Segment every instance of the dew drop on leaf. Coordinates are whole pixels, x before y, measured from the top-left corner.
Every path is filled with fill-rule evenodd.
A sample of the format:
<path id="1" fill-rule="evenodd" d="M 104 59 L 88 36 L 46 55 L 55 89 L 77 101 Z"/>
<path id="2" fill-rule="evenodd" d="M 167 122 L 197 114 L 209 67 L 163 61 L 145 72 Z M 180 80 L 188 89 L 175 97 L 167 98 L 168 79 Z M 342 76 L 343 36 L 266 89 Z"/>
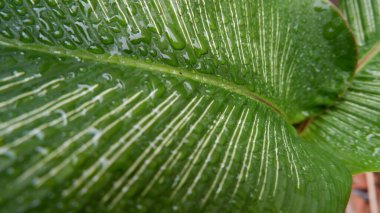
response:
<path id="1" fill-rule="evenodd" d="M 185 41 L 184 40 L 180 34 L 176 30 L 169 27 L 165 27 L 165 31 L 168 37 L 169 42 L 173 49 L 178 50 L 183 50 L 186 45 Z"/>
<path id="2" fill-rule="evenodd" d="M 21 0 L 15 0 L 12 2 L 16 5 L 22 5 L 23 1 Z"/>
<path id="3" fill-rule="evenodd" d="M 26 8 L 18 8 L 16 11 L 19 15 L 24 16 L 27 12 Z"/>
<path id="4" fill-rule="evenodd" d="M 5 37 L 10 39 L 14 38 L 14 36 L 11 30 L 7 27 L 4 28 L 4 29 L 0 31 L 0 34 Z"/>
<path id="5" fill-rule="evenodd" d="M 26 43 L 30 43 L 34 42 L 34 39 L 30 32 L 25 29 L 26 30 L 23 30 L 20 34 L 20 39 L 21 41 Z"/>
<path id="6" fill-rule="evenodd" d="M 148 54 L 148 50 L 145 46 L 141 46 L 138 48 L 141 55 L 143 56 L 147 56 Z"/>
<path id="7" fill-rule="evenodd" d="M 54 30 L 53 34 L 52 32 L 53 37 L 57 39 L 62 37 L 63 35 L 63 30 L 62 29 L 58 27 L 56 30 Z"/>
<path id="8" fill-rule="evenodd" d="M 63 41 L 63 46 L 68 49 L 72 50 L 76 49 L 76 47 L 74 43 L 70 40 L 67 39 Z"/>
<path id="9" fill-rule="evenodd" d="M 12 151 L 11 151 L 6 148 L 0 148 L 0 156 L 5 156 L 7 158 L 12 159 L 16 159 L 16 154 Z"/>
<path id="10" fill-rule="evenodd" d="M 101 35 L 100 38 L 101 42 L 106 45 L 113 44 L 114 42 L 114 40 L 112 36 L 110 35 Z"/>
<path id="11" fill-rule="evenodd" d="M 95 44 L 93 45 L 92 45 L 88 48 L 88 52 L 89 51 L 96 54 L 102 54 L 106 51 L 99 45 Z"/>
<path id="12" fill-rule="evenodd" d="M 54 0 L 47 0 L 46 2 L 48 5 L 52 7 L 56 5 L 58 3 Z"/>
<path id="13" fill-rule="evenodd" d="M 39 146 L 35 148 L 36 152 L 40 153 L 42 155 L 47 155 L 49 153 L 48 149 L 47 149 L 44 147 Z"/>
<path id="14" fill-rule="evenodd" d="M 313 6 L 314 6 L 314 10 L 318 12 L 321 12 L 328 9 L 329 7 L 329 5 L 325 3 L 322 3 L 322 2 L 318 0 L 318 1 L 315 2 Z"/>
<path id="15" fill-rule="evenodd" d="M 42 32 L 41 31 L 38 35 L 38 40 L 43 43 L 49 45 L 53 45 L 54 43 L 51 39 Z"/>
<path id="16" fill-rule="evenodd" d="M 323 31 L 323 35 L 325 39 L 329 40 L 333 40 L 338 36 L 339 32 L 334 26 L 333 23 L 327 23 L 324 27 Z"/>
<path id="17" fill-rule="evenodd" d="M 368 134 L 366 137 L 366 140 L 369 141 L 371 141 L 375 139 L 375 137 L 379 137 L 380 135 L 379 133 L 370 133 L 372 134 Z"/>
<path id="18" fill-rule="evenodd" d="M 377 148 L 376 147 L 372 155 L 375 156 L 380 156 L 380 147 Z"/>
<path id="19" fill-rule="evenodd" d="M 4 11 L 0 11 L 0 17 L 5 20 L 7 21 L 12 17 L 11 13 L 8 13 Z"/>

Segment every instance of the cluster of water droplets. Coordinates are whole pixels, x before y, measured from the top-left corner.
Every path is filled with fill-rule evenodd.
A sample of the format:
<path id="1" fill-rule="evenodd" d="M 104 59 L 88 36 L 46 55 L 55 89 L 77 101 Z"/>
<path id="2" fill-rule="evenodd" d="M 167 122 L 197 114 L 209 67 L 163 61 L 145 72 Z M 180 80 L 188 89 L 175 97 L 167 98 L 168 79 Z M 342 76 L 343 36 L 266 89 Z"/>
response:
<path id="1" fill-rule="evenodd" d="M 126 55 L 136 59 L 142 59 L 148 61 L 156 61 L 175 66 L 189 67 L 199 69 L 209 66 L 205 60 L 197 64 L 198 59 L 208 53 L 208 47 L 203 34 L 200 39 L 195 39 L 192 34 L 191 41 L 186 41 L 182 34 L 178 31 L 178 23 L 175 19 L 176 15 L 186 15 L 184 14 L 170 14 L 168 10 L 163 10 L 162 5 L 155 8 L 153 3 L 129 1 L 98 2 L 92 1 L 60 1 L 56 0 L 42 1 L 37 0 L 21 1 L 10 1 L 0 0 L 0 35 L 10 39 L 17 39 L 25 43 L 41 43 L 48 46 L 61 46 L 68 50 L 86 50 L 94 54 L 117 55 Z M 185 20 L 187 24 L 195 25 L 199 23 L 189 23 L 189 20 Z M 158 16 L 165 17 L 160 21 Z M 201 20 L 195 18 L 196 22 Z M 179 10 L 178 12 L 187 12 Z M 148 14 L 152 15 L 150 19 Z"/>
<path id="2" fill-rule="evenodd" d="M 202 1 L 195 2 L 183 1 L 129 1 L 123 0 L 105 1 L 83 0 L 52 0 L 42 1 L 38 0 L 12 1 L 0 0 L 0 35 L 19 45 L 24 43 L 48 52 L 84 55 L 94 58 L 125 60 L 152 63 L 152 67 L 157 63 L 194 70 L 198 73 L 214 75 L 240 86 L 241 85 L 273 102 L 289 114 L 300 113 L 299 105 L 308 105 L 310 100 L 305 97 L 310 97 L 315 105 L 328 105 L 340 88 L 335 86 L 336 82 L 340 85 L 344 76 L 337 75 L 336 79 L 328 77 L 323 78 L 323 72 L 334 70 L 335 65 L 321 63 L 317 70 L 310 67 L 311 61 L 324 60 L 326 43 L 310 46 L 317 43 L 305 27 L 311 23 L 309 19 L 299 19 L 303 14 L 298 11 L 284 13 L 282 5 L 272 2 L 261 1 L 253 2 L 227 2 L 211 1 L 206 3 Z M 342 30 L 336 27 L 343 24 L 332 17 L 332 24 L 327 24 L 319 39 L 335 40 Z M 308 1 L 301 7 L 312 7 L 316 11 L 322 12 L 327 10 L 327 6 L 318 0 L 314 5 Z M 298 39 L 304 40 L 309 45 L 295 45 Z M 300 90 L 306 90 L 305 96 L 295 95 Z M 308 115 L 314 113 L 307 109 L 303 113 Z M 295 1 L 291 7 L 300 7 Z M 339 54 L 346 55 L 340 48 Z M 319 14 L 313 16 L 324 17 Z"/>

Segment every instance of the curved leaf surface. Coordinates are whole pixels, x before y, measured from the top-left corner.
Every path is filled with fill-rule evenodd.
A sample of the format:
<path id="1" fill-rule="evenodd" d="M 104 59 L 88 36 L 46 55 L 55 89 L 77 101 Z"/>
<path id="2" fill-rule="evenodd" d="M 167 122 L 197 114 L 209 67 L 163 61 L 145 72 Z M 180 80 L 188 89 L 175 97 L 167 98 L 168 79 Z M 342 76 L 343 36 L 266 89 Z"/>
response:
<path id="1" fill-rule="evenodd" d="M 355 77 L 346 93 L 334 108 L 312 121 L 311 125 L 303 134 L 304 138 L 317 144 L 321 144 L 324 149 L 340 158 L 349 169 L 354 173 L 369 171 L 380 171 L 380 115 L 379 111 L 380 101 L 380 58 L 379 49 L 380 18 L 379 14 L 380 4 L 378 1 L 357 1 L 347 0 L 341 2 L 341 7 L 355 33 L 359 47 L 359 54 L 361 57 L 358 63 Z"/>
<path id="2" fill-rule="evenodd" d="M 252 91 L 269 101 L 286 115 L 289 122 L 293 123 L 319 111 L 324 107 L 332 104 L 338 94 L 344 90 L 346 81 L 354 67 L 354 50 L 353 39 L 336 11 L 330 8 L 328 4 L 321 1 L 262 1 L 206 1 L 202 0 L 192 1 L 130 1 L 120 0 L 109 3 L 94 1 L 33 1 L 4 3 L 0 5 L 2 17 L 0 34 L 7 39 L 3 42 L 19 46 L 21 41 L 39 50 L 42 44 L 44 50 L 51 52 L 58 51 L 69 55 L 80 50 L 86 50 L 104 57 L 121 58 L 130 58 L 134 61 L 152 61 L 216 76 Z"/>
<path id="3" fill-rule="evenodd" d="M 2 122 L 0 126 L 0 133 L 3 143 L 0 149 L 0 184 L 4 186 L 0 193 L 0 203 L 4 211 L 71 211 L 85 212 L 102 211 L 214 211 L 249 211 L 272 212 L 284 211 L 291 212 L 317 211 L 334 212 L 344 209 L 350 186 L 349 174 L 344 167 L 330 162 L 331 158 L 302 142 L 291 125 L 285 123 L 282 117 L 262 103 L 211 85 L 140 68 L 53 56 L 34 52 L 3 48 L 1 52 L 2 74 Z"/>
<path id="4" fill-rule="evenodd" d="M 371 0 L 358 1 L 352 0 L 341 0 L 339 6 L 354 32 L 357 44 L 359 45 L 359 50 L 360 58 L 364 59 L 364 56 L 369 53 L 371 49 L 379 45 L 380 29 L 379 31 L 380 22 L 379 17 L 380 15 L 379 4 L 377 1 Z"/>
<path id="5" fill-rule="evenodd" d="M 329 105 L 341 91 L 353 65 L 354 52 L 350 35 L 336 11 L 320 1 L 225 1 L 78 1 L 0 1 L 1 84 L 0 119 L 0 183 L 4 188 L 0 193 L 0 203 L 5 211 L 50 211 L 57 208 L 63 211 L 157 211 L 231 211 L 298 212 L 311 211 L 336 212 L 344 209 L 350 187 L 350 176 L 342 165 L 313 145 L 303 143 L 290 124 L 319 111 L 321 106 Z"/>

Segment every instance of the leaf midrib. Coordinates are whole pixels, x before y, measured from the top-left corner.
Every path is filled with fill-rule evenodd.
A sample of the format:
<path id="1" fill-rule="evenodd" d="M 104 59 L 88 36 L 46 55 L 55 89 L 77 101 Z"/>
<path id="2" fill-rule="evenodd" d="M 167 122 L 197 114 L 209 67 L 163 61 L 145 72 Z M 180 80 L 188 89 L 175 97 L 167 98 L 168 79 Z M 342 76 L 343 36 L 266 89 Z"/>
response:
<path id="1" fill-rule="evenodd" d="M 72 51 L 55 45 L 54 48 L 48 49 L 46 45 L 29 44 L 6 38 L 0 35 L 0 45 L 18 49 L 22 51 L 33 51 L 51 55 L 77 58 L 102 63 L 116 64 L 117 65 L 126 67 L 141 68 L 148 71 L 164 73 L 176 76 L 190 79 L 197 82 L 207 84 L 245 97 L 258 102 L 266 106 L 287 120 L 284 112 L 277 106 L 265 98 L 255 93 L 243 86 L 231 82 L 216 76 L 212 76 L 195 71 L 177 67 L 173 67 L 168 65 L 151 62 L 147 63 L 138 59 L 133 59 L 126 57 L 116 56 L 111 56 L 106 54 L 98 55 L 90 53 L 84 50 L 76 50 Z"/>

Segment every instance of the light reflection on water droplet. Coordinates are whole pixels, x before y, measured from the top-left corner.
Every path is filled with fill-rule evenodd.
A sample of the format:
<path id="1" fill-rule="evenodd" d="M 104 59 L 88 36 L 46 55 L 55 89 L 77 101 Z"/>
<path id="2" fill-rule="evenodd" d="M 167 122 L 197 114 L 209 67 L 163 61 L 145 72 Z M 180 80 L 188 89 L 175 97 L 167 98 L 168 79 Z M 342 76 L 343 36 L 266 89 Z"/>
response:
<path id="1" fill-rule="evenodd" d="M 368 134 L 366 137 L 366 141 L 368 141 L 368 142 L 372 140 L 376 137 L 379 137 L 380 135 L 380 133 L 370 133 L 372 134 Z"/>
<path id="2" fill-rule="evenodd" d="M 374 151 L 372 155 L 375 156 L 380 156 L 380 147 L 376 148 L 375 147 Z"/>

